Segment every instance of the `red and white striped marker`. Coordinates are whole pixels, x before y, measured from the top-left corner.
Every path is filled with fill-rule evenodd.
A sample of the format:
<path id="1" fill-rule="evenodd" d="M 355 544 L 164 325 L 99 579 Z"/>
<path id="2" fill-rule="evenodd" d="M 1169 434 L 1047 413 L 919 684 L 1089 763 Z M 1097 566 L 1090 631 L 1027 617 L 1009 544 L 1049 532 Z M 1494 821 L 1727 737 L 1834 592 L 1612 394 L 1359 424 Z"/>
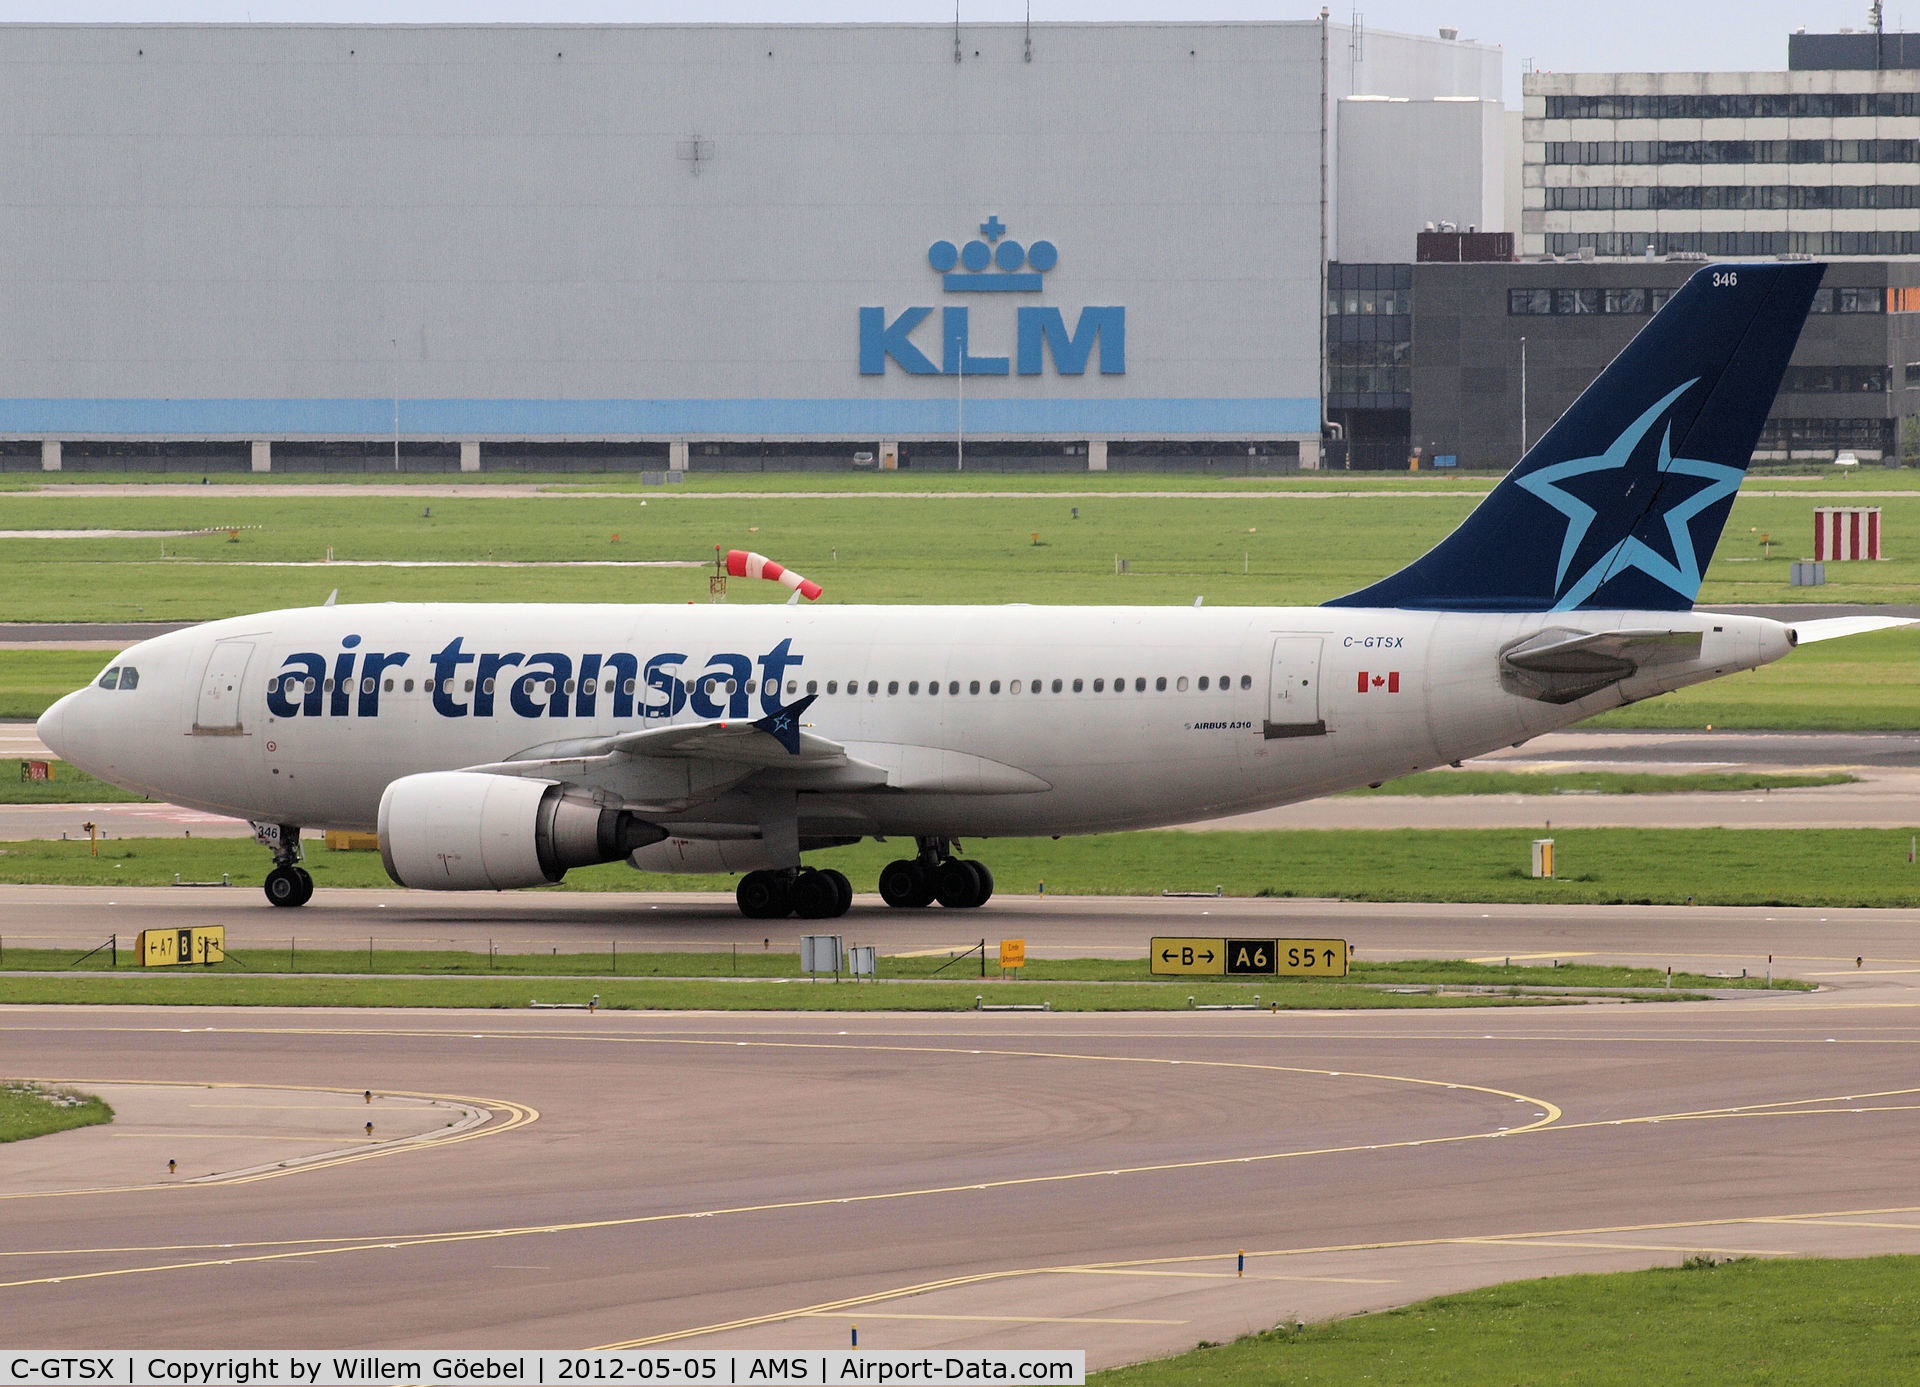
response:
<path id="1" fill-rule="evenodd" d="M 726 569 L 729 576 L 771 580 L 799 593 L 809 601 L 818 600 L 823 590 L 819 585 L 759 554 L 735 549 L 727 552 Z"/>

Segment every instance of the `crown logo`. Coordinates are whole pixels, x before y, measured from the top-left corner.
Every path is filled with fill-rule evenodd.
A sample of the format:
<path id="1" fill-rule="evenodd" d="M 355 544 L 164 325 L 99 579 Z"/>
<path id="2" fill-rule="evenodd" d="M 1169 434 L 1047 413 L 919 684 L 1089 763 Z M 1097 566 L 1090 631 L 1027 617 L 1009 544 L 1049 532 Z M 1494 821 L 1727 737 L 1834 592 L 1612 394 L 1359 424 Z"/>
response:
<path id="1" fill-rule="evenodd" d="M 994 213 L 978 227 L 983 239 L 974 239 L 959 247 L 949 240 L 935 241 L 926 254 L 932 268 L 943 275 L 946 292 L 1038 292 L 1042 287 L 1042 276 L 1057 264 L 1058 252 L 1053 243 L 1042 239 L 1026 247 L 1014 239 L 1001 239 L 1008 229 Z"/>

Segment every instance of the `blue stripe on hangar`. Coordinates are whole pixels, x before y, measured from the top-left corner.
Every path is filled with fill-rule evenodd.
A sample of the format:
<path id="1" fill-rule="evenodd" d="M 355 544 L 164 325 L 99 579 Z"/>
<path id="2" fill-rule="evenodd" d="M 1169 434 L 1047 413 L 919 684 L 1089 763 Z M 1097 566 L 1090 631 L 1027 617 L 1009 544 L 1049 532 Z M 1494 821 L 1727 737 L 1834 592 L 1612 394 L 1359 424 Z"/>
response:
<path id="1" fill-rule="evenodd" d="M 406 437 L 675 436 L 946 436 L 957 432 L 960 405 L 953 399 L 460 400 L 401 399 L 400 432 Z M 391 436 L 394 428 L 392 399 L 0 399 L 0 436 L 49 436 L 67 438 L 166 436 L 205 437 Z M 1285 436 L 1318 433 L 1318 403 L 1312 398 L 969 399 L 963 404 L 966 435 Z"/>

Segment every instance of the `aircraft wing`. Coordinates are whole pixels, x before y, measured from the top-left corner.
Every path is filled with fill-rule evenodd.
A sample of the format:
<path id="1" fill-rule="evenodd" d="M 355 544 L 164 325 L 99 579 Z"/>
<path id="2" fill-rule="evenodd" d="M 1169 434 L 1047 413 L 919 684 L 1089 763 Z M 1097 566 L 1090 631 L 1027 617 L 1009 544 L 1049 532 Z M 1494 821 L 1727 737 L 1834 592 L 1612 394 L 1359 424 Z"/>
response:
<path id="1" fill-rule="evenodd" d="M 547 779 L 608 791 L 638 810 L 672 813 L 711 799 L 753 776 L 771 788 L 824 791 L 878 788 L 890 783 L 887 769 L 852 758 L 841 744 L 804 730 L 800 719 L 813 700 L 813 695 L 765 717 L 752 720 L 724 719 L 651 728 L 603 737 L 542 744 L 503 761 L 463 768 L 478 773 Z"/>

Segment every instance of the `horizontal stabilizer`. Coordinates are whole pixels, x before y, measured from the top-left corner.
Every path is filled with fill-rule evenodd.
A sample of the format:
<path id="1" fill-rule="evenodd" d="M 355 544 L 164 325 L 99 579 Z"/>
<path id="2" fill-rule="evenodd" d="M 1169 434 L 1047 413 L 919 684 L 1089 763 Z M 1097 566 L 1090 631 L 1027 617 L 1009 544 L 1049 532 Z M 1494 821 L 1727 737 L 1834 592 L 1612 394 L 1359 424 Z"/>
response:
<path id="1" fill-rule="evenodd" d="M 1515 643 L 1501 653 L 1502 674 L 1514 690 L 1544 702 L 1562 704 L 1578 700 L 1651 666 L 1697 659 L 1703 639 L 1699 631 L 1671 630 L 1632 630 L 1591 633 L 1563 628 L 1549 628 Z"/>
<path id="2" fill-rule="evenodd" d="M 1791 628 L 1797 645 L 1801 645 L 1920 623 L 1920 618 L 1864 616 L 1823 618 L 1793 623 Z"/>

